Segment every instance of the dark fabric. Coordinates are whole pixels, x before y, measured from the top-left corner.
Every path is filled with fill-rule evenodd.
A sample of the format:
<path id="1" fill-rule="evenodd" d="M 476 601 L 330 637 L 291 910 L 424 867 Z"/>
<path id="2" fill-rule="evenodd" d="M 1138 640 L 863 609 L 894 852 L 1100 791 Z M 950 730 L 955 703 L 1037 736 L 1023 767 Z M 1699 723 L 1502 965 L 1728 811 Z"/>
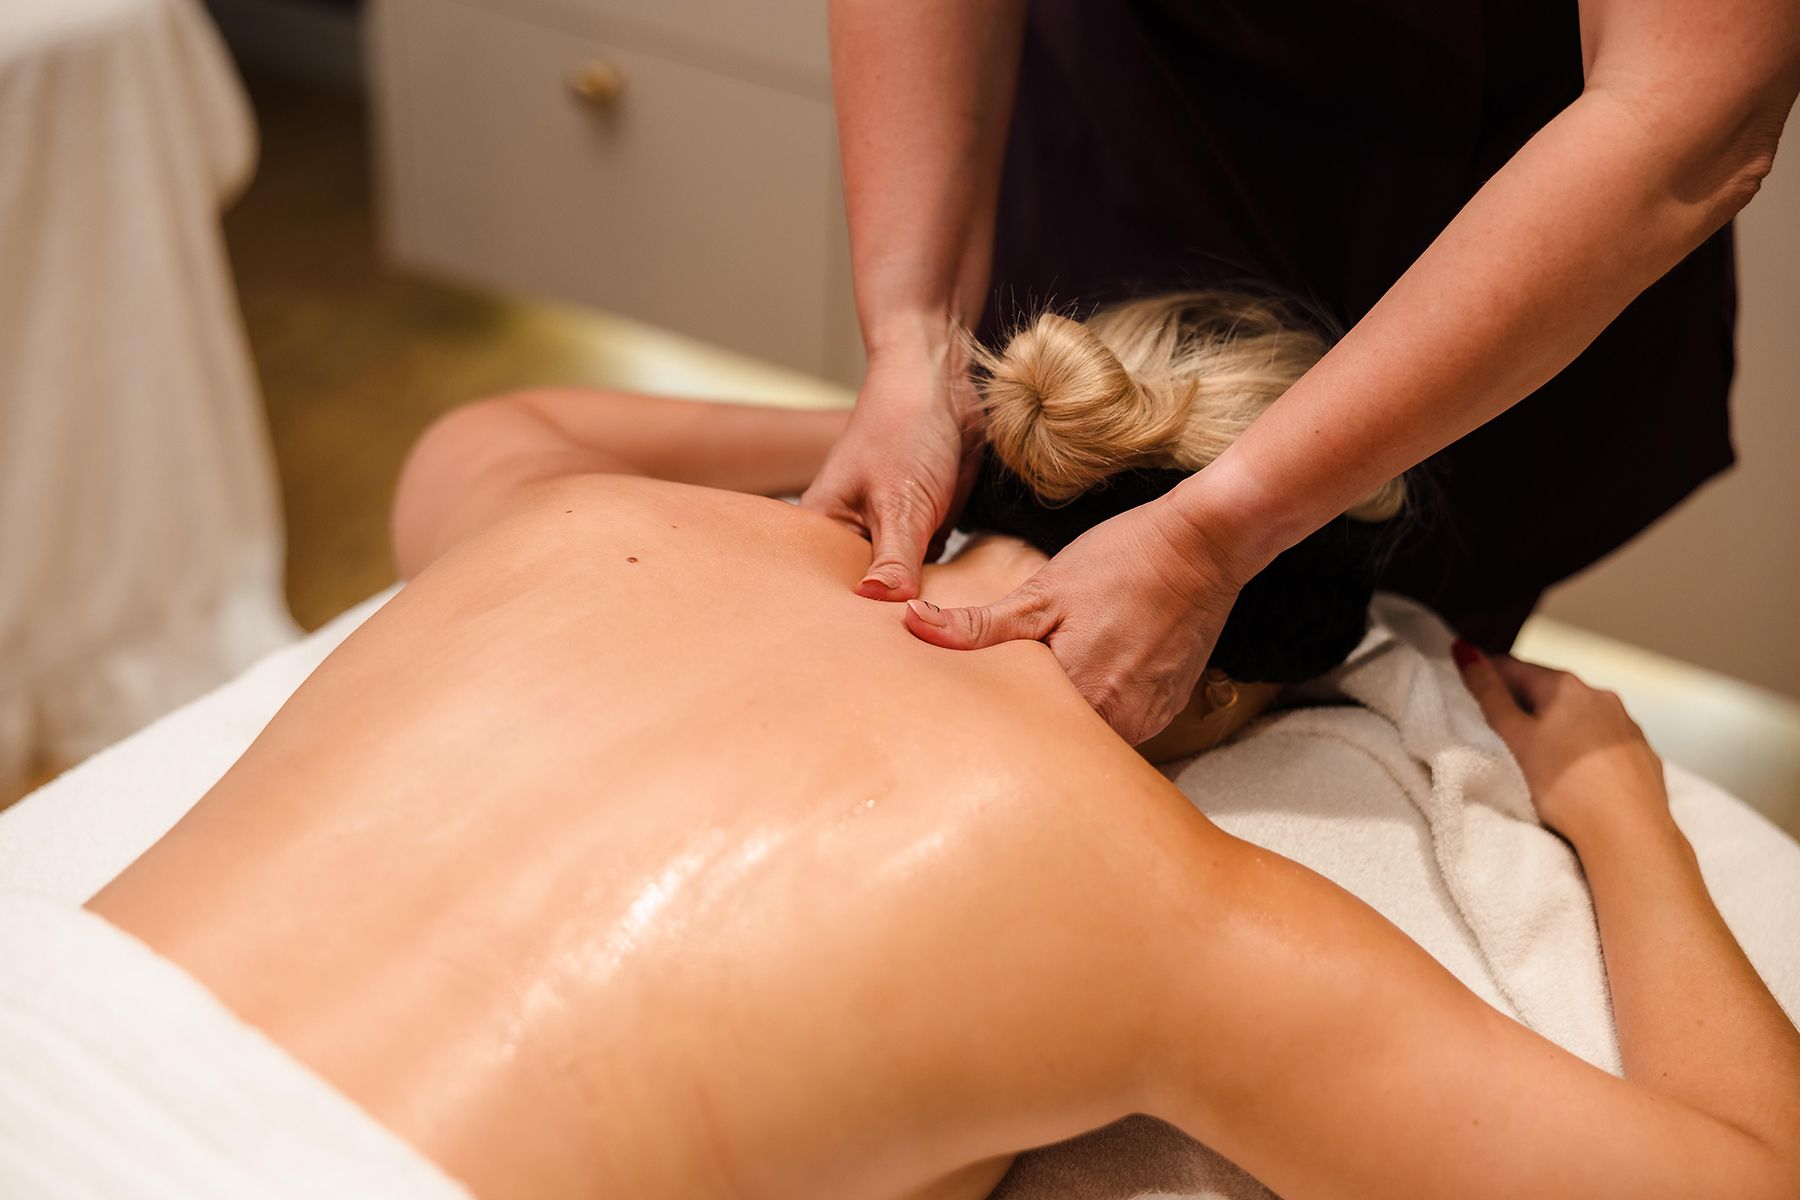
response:
<path id="1" fill-rule="evenodd" d="M 1491 655 L 1499 655 L 1509 653 L 1523 626 L 1530 617 L 1541 596 L 1534 595 L 1517 602 L 1510 609 L 1498 609 L 1466 617 L 1458 630 L 1461 638 Z"/>
<path id="2" fill-rule="evenodd" d="M 1238 681 L 1288 683 L 1311 679 L 1340 664 L 1359 642 L 1367 630 L 1367 611 L 1391 523 L 1375 524 L 1340 517 L 1281 554 L 1242 590 L 1208 660 Z M 1065 505 L 1049 506 L 1040 502 L 1021 479 L 991 456 L 984 462 L 960 522 L 963 528 L 1013 534 L 1053 556 L 1093 526 L 1165 494 L 1193 472 L 1152 468 L 1119 472 Z"/>
<path id="3" fill-rule="evenodd" d="M 1078 316 L 1107 301 L 1183 288 L 1251 286 L 1284 295 L 1339 330 L 1356 323 L 1517 147 L 1581 92 L 1576 0 L 1033 0 L 1001 194 L 991 301 L 981 331 L 989 341 L 1044 304 Z M 1414 525 L 1390 558 L 1381 584 L 1422 599 L 1460 626 L 1492 622 L 1618 545 L 1732 461 L 1727 412 L 1735 299 L 1730 229 L 1715 236 L 1634 303 L 1580 359 L 1539 392 L 1427 463 Z"/>

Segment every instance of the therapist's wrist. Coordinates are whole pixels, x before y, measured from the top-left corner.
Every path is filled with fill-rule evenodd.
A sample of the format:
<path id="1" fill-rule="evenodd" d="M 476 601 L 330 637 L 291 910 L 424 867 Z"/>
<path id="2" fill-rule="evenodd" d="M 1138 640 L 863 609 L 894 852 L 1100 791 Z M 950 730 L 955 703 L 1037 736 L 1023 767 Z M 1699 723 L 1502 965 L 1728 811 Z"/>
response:
<path id="1" fill-rule="evenodd" d="M 1284 496 L 1270 488 L 1228 453 L 1172 490 L 1159 503 L 1165 504 L 1171 521 L 1171 537 L 1181 542 L 1183 551 L 1195 560 L 1208 559 L 1237 587 L 1244 585 L 1283 551 L 1312 532 L 1305 519 Z"/>
<path id="2" fill-rule="evenodd" d="M 912 312 L 889 316 L 879 332 L 866 335 L 868 362 L 866 378 L 858 400 L 858 408 L 873 396 L 885 411 L 951 411 L 971 435 L 982 426 L 980 397 L 970 374 L 970 361 L 964 331 L 947 312 Z"/>
<path id="3" fill-rule="evenodd" d="M 923 360 L 948 363 L 962 358 L 964 327 L 957 314 L 948 307 L 914 307 L 893 307 L 864 322 L 863 333 L 865 347 L 870 364 L 909 360 L 917 362 Z"/>

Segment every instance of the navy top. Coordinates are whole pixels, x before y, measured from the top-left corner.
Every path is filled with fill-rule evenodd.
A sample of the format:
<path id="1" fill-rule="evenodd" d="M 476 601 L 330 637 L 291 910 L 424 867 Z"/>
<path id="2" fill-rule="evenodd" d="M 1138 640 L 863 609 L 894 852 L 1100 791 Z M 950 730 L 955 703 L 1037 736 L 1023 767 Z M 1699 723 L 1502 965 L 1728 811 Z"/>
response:
<path id="1" fill-rule="evenodd" d="M 1582 90 L 1581 60 L 1575 0 L 1032 0 L 1001 190 L 991 298 L 981 331 L 990 341 L 1046 303 L 1075 314 L 1129 296 L 1200 287 L 1273 289 L 1317 314 L 1324 327 L 1353 325 L 1409 266 L 1489 176 Z M 1729 226 L 1646 291 L 1572 366 L 1532 396 L 1429 461 L 1415 490 L 1421 515 L 1389 558 L 1381 583 L 1435 606 L 1472 639 L 1503 648 L 1541 589 L 1604 555 L 1732 461 L 1726 401 L 1731 374 L 1735 291 Z"/>

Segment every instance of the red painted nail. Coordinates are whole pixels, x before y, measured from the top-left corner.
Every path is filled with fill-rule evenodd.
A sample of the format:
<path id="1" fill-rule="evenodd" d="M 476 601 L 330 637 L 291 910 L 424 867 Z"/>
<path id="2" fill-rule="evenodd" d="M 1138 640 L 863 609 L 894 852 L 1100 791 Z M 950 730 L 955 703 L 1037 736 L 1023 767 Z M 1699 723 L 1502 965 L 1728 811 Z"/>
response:
<path id="1" fill-rule="evenodd" d="M 1465 669 L 1472 664 L 1482 659 L 1483 655 L 1476 647 L 1459 638 L 1454 641 L 1451 648 L 1453 660 L 1459 668 Z"/>

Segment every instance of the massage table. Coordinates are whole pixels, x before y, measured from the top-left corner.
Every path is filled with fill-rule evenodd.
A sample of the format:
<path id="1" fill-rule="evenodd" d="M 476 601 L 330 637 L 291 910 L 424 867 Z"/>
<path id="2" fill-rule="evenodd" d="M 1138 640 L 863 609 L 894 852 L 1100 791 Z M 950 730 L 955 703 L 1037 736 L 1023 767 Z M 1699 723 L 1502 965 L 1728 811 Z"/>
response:
<path id="1" fill-rule="evenodd" d="M 231 765 L 304 678 L 396 590 L 391 588 L 42 788 L 0 815 L 0 1195 L 465 1196 L 464 1190 L 237 1019 L 170 963 L 78 907 L 169 829 Z M 1263 718 L 1234 744 L 1163 770 L 1220 827 L 1314 868 L 1372 904 L 1488 1002 L 1603 1069 L 1619 1072 L 1619 1054 L 1589 896 L 1571 850 L 1536 822 L 1518 766 L 1482 719 L 1448 656 L 1450 633 L 1429 612 L 1397 597 L 1377 596 L 1369 636 L 1343 666 L 1295 694 L 1303 704 Z M 1800 1015 L 1800 846 L 1762 816 L 1687 770 L 1667 767 L 1672 804 L 1723 914 L 1790 1017 Z M 1153 1195 L 1246 1200 L 1270 1195 L 1250 1176 L 1169 1126 L 1135 1116 L 1083 1137 L 1021 1156 L 994 1200 L 1095 1200 Z"/>

